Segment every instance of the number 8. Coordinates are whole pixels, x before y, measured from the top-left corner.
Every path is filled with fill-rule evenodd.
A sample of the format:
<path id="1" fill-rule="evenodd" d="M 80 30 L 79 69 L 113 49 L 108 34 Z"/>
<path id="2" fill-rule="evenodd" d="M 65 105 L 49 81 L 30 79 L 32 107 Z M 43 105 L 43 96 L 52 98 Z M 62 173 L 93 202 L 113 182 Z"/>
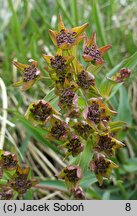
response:
<path id="1" fill-rule="evenodd" d="M 125 211 L 126 209 L 126 211 L 130 211 L 131 209 L 131 204 L 130 203 L 126 203 Z"/>

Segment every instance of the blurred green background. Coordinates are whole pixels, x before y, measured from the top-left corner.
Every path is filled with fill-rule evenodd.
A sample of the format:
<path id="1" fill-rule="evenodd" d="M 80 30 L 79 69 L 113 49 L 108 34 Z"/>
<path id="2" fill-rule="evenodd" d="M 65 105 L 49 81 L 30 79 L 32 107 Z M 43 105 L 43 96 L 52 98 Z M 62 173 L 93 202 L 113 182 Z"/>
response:
<path id="1" fill-rule="evenodd" d="M 56 180 L 54 176 L 65 164 L 56 150 L 51 147 L 43 137 L 43 132 L 40 128 L 35 128 L 22 117 L 18 117 L 19 121 L 16 120 L 16 116 L 13 112 L 24 114 L 29 104 L 35 100 L 44 98 L 49 92 L 53 82 L 43 80 L 39 82 L 32 88 L 25 93 L 12 87 L 12 83 L 19 79 L 20 74 L 13 68 L 12 61 L 17 59 L 19 62 L 26 63 L 30 57 L 39 62 L 39 66 L 42 70 L 43 74 L 47 76 L 47 72 L 43 69 L 45 64 L 42 58 L 42 53 L 54 54 L 55 50 L 48 33 L 48 29 L 57 29 L 57 17 L 59 13 L 62 15 L 65 25 L 69 28 L 89 22 L 89 26 L 86 32 L 90 36 L 93 31 L 97 31 L 97 43 L 101 46 L 108 44 L 112 44 L 112 48 L 105 57 L 106 63 L 98 79 L 101 80 L 110 70 L 124 59 L 134 54 L 137 50 L 137 1 L 135 0 L 49 0 L 0 0 L 0 75 L 4 81 L 7 93 L 8 109 L 8 114 L 7 118 L 10 122 L 8 123 L 6 128 L 4 149 L 16 150 L 20 156 L 20 160 L 30 165 L 32 170 L 32 175 L 37 176 L 46 190 L 42 188 L 34 191 L 32 197 L 32 191 L 26 195 L 26 199 L 38 198 L 53 199 L 67 199 L 68 195 L 65 187 L 63 183 Z M 121 168 L 113 174 L 116 178 L 110 182 L 106 181 L 103 187 L 99 187 L 94 175 L 87 175 L 81 184 L 86 190 L 88 199 L 137 199 L 137 134 L 137 77 L 136 79 L 137 69 L 135 68 L 131 77 L 124 85 L 123 89 L 118 91 L 111 99 L 111 105 L 118 111 L 117 120 L 122 120 L 128 123 L 129 128 L 118 136 L 126 143 L 127 147 L 117 152 L 117 162 Z M 0 95 L 0 110 L 0 116 L 3 115 L 2 106 L 4 98 Z M 15 125 L 10 124 L 15 122 Z"/>

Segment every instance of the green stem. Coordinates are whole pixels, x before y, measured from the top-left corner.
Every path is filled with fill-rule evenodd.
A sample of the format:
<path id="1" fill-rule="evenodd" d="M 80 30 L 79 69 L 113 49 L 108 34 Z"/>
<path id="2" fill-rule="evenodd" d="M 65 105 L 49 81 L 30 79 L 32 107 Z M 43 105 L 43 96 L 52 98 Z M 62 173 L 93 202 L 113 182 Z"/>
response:
<path id="1" fill-rule="evenodd" d="M 41 79 L 51 80 L 51 78 L 49 77 L 42 76 Z"/>
<path id="2" fill-rule="evenodd" d="M 76 80 L 77 74 L 76 75 L 76 70 L 74 62 L 74 59 L 71 63 L 72 66 L 74 70 L 74 80 Z M 71 54 L 73 53 L 69 50 L 67 50 L 69 56 L 73 55 Z M 73 54 L 74 58 L 75 60 L 75 56 Z"/>
<path id="3" fill-rule="evenodd" d="M 83 153 L 81 154 L 80 167 L 82 168 L 83 172 L 86 171 L 87 171 L 89 164 L 89 163 L 92 158 L 92 151 L 93 141 L 91 139 L 87 139 L 89 140 L 85 141 L 85 147 Z"/>

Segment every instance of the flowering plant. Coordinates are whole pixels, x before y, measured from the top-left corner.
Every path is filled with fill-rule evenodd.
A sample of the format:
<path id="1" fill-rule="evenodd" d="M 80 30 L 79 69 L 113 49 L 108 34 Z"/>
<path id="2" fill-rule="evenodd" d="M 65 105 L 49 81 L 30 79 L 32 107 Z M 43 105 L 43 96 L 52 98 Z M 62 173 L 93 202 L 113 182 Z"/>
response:
<path id="1" fill-rule="evenodd" d="M 68 165 L 57 174 L 58 179 L 65 181 L 67 187 L 74 199 L 85 199 L 84 190 L 81 185 L 81 181 L 88 170 L 94 173 L 101 187 L 105 178 L 110 179 L 113 169 L 118 169 L 119 166 L 115 163 L 115 151 L 125 146 L 122 142 L 117 139 L 117 132 L 126 126 L 124 122 L 114 122 L 114 117 L 117 113 L 113 108 L 109 102 L 109 98 L 113 88 L 120 83 L 124 83 L 131 73 L 130 68 L 122 67 L 108 77 L 103 80 L 100 86 L 97 85 L 97 76 L 102 67 L 105 62 L 103 55 L 111 48 L 111 44 L 98 48 L 96 40 L 96 33 L 94 32 L 89 40 L 85 32 L 88 24 L 69 29 L 65 27 L 61 17 L 59 14 L 58 23 L 58 31 L 49 30 L 50 37 L 57 49 L 55 55 L 51 56 L 44 53 L 43 57 L 45 61 L 45 69 L 49 74 L 50 79 L 53 81 L 55 95 L 58 101 L 57 104 L 58 110 L 47 101 L 41 99 L 30 104 L 26 112 L 25 117 L 32 123 L 34 127 L 38 126 L 45 130 L 45 134 L 44 138 L 49 140 L 60 149 L 64 156 L 63 160 L 66 160 Z M 0 158 L 1 176 L 5 168 L 8 170 L 14 169 L 15 171 L 11 177 L 7 184 L 7 190 L 4 185 L 1 195 L 5 189 L 8 197 L 13 189 L 20 194 L 26 193 L 27 189 L 33 186 L 37 182 L 28 179 L 29 168 L 22 170 L 17 163 L 17 159 L 14 154 L 8 153 L 3 153 Z M 36 60 L 31 60 L 29 65 L 13 61 L 14 65 L 23 72 L 23 78 L 13 86 L 17 87 L 23 84 L 23 90 L 27 90 L 33 86 L 36 81 L 42 79 L 42 74 L 38 68 L 38 64 Z M 78 53 L 79 42 L 83 42 L 83 50 Z M 83 60 L 79 63 L 79 53 Z"/>

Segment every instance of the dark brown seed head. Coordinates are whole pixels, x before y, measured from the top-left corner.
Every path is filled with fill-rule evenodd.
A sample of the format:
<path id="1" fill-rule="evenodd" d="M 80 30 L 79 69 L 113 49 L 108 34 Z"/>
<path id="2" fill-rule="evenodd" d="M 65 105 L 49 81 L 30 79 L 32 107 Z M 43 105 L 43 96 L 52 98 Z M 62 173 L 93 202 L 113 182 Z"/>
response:
<path id="1" fill-rule="evenodd" d="M 103 156 L 99 156 L 101 157 L 94 159 L 93 162 L 92 160 L 90 164 L 91 168 L 90 166 L 91 170 L 92 170 L 97 174 L 102 174 L 102 175 L 106 173 L 108 168 L 109 168 L 110 164 L 110 162 L 106 160 Z"/>
<path id="2" fill-rule="evenodd" d="M 62 44 L 66 43 L 67 44 L 71 44 L 75 42 L 75 38 L 76 32 L 66 32 L 65 30 L 61 30 L 59 35 L 57 37 L 56 35 L 57 45 L 60 46 Z"/>
<path id="3" fill-rule="evenodd" d="M 104 151 L 109 150 L 111 152 L 113 147 L 115 144 L 112 140 L 108 135 L 104 135 L 106 136 L 100 136 L 99 139 L 98 143 L 96 147 L 96 150 L 100 151 Z"/>
<path id="4" fill-rule="evenodd" d="M 5 169 L 12 169 L 16 168 L 18 160 L 17 162 L 17 160 L 14 154 L 13 155 L 9 153 L 10 154 L 3 155 L 5 154 L 1 155 L 2 167 Z"/>
<path id="5" fill-rule="evenodd" d="M 73 189 L 72 191 L 74 198 L 80 200 L 84 200 L 85 198 L 85 194 L 82 188 L 80 186 L 78 187 Z"/>
<path id="6" fill-rule="evenodd" d="M 80 167 L 78 166 L 71 165 L 67 167 L 66 167 L 64 171 L 65 175 L 69 182 L 73 182 L 71 183 L 79 181 L 82 177 L 82 172 Z"/>
<path id="7" fill-rule="evenodd" d="M 131 70 L 127 68 L 122 68 L 118 73 L 116 77 L 116 82 L 120 83 L 121 82 L 122 82 L 126 79 L 131 75 Z"/>
<path id="8" fill-rule="evenodd" d="M 58 140 L 59 140 L 67 135 L 68 132 L 68 128 L 66 123 L 64 122 L 62 122 L 58 123 L 60 122 L 55 122 L 55 124 L 51 129 L 51 133 L 54 138 Z"/>
<path id="9" fill-rule="evenodd" d="M 86 89 L 88 89 L 91 85 L 94 86 L 95 84 L 95 79 L 87 76 L 89 75 L 83 70 L 78 76 L 78 82 L 77 82 L 80 87 Z"/>
<path id="10" fill-rule="evenodd" d="M 84 49 L 83 54 L 87 55 L 91 57 L 92 57 L 93 61 L 100 61 L 102 59 L 101 54 L 101 52 L 97 49 L 96 45 L 92 45 L 91 47 L 87 47 L 87 45 Z"/>
<path id="11" fill-rule="evenodd" d="M 56 55 L 55 58 L 52 58 L 50 59 L 51 65 L 52 68 L 55 69 L 58 75 L 66 69 L 67 65 L 66 66 L 66 61 L 62 56 Z"/>
<path id="12" fill-rule="evenodd" d="M 78 123 L 76 123 L 73 127 L 76 133 L 83 138 L 86 139 L 91 135 L 93 131 L 92 132 L 92 128 L 86 123 L 80 122 Z"/>
<path id="13" fill-rule="evenodd" d="M 30 180 L 28 178 L 27 180 L 27 175 L 21 174 L 18 175 L 18 176 L 14 178 L 14 180 L 10 182 L 10 185 L 13 189 L 21 194 L 24 194 L 27 190 L 28 189 L 32 187 L 32 184 Z"/>
<path id="14" fill-rule="evenodd" d="M 39 76 L 40 73 L 38 69 L 32 64 L 33 65 L 31 65 L 28 67 L 24 69 L 24 82 L 28 82 L 29 81 L 35 79 Z"/>
<path id="15" fill-rule="evenodd" d="M 88 111 L 87 118 L 96 123 L 99 123 L 101 118 L 101 114 L 102 112 L 100 108 L 99 110 L 99 105 L 95 102 L 94 101 L 90 107 L 89 105 Z"/>
<path id="16" fill-rule="evenodd" d="M 84 146 L 81 142 L 81 141 L 77 135 L 74 135 L 71 139 L 67 145 L 68 151 L 69 152 L 71 152 L 73 157 L 77 156 L 79 154 L 83 151 L 84 147 Z"/>
<path id="17" fill-rule="evenodd" d="M 61 104 L 63 104 L 67 106 L 67 107 L 71 107 L 73 103 L 73 99 L 75 95 L 75 93 L 68 88 L 66 88 L 60 97 L 60 100 L 59 100 Z"/>
<path id="18" fill-rule="evenodd" d="M 36 120 L 38 120 L 45 121 L 52 113 L 52 109 L 49 104 L 42 101 L 39 101 L 39 103 L 33 104 L 33 106 L 30 110 Z"/>

